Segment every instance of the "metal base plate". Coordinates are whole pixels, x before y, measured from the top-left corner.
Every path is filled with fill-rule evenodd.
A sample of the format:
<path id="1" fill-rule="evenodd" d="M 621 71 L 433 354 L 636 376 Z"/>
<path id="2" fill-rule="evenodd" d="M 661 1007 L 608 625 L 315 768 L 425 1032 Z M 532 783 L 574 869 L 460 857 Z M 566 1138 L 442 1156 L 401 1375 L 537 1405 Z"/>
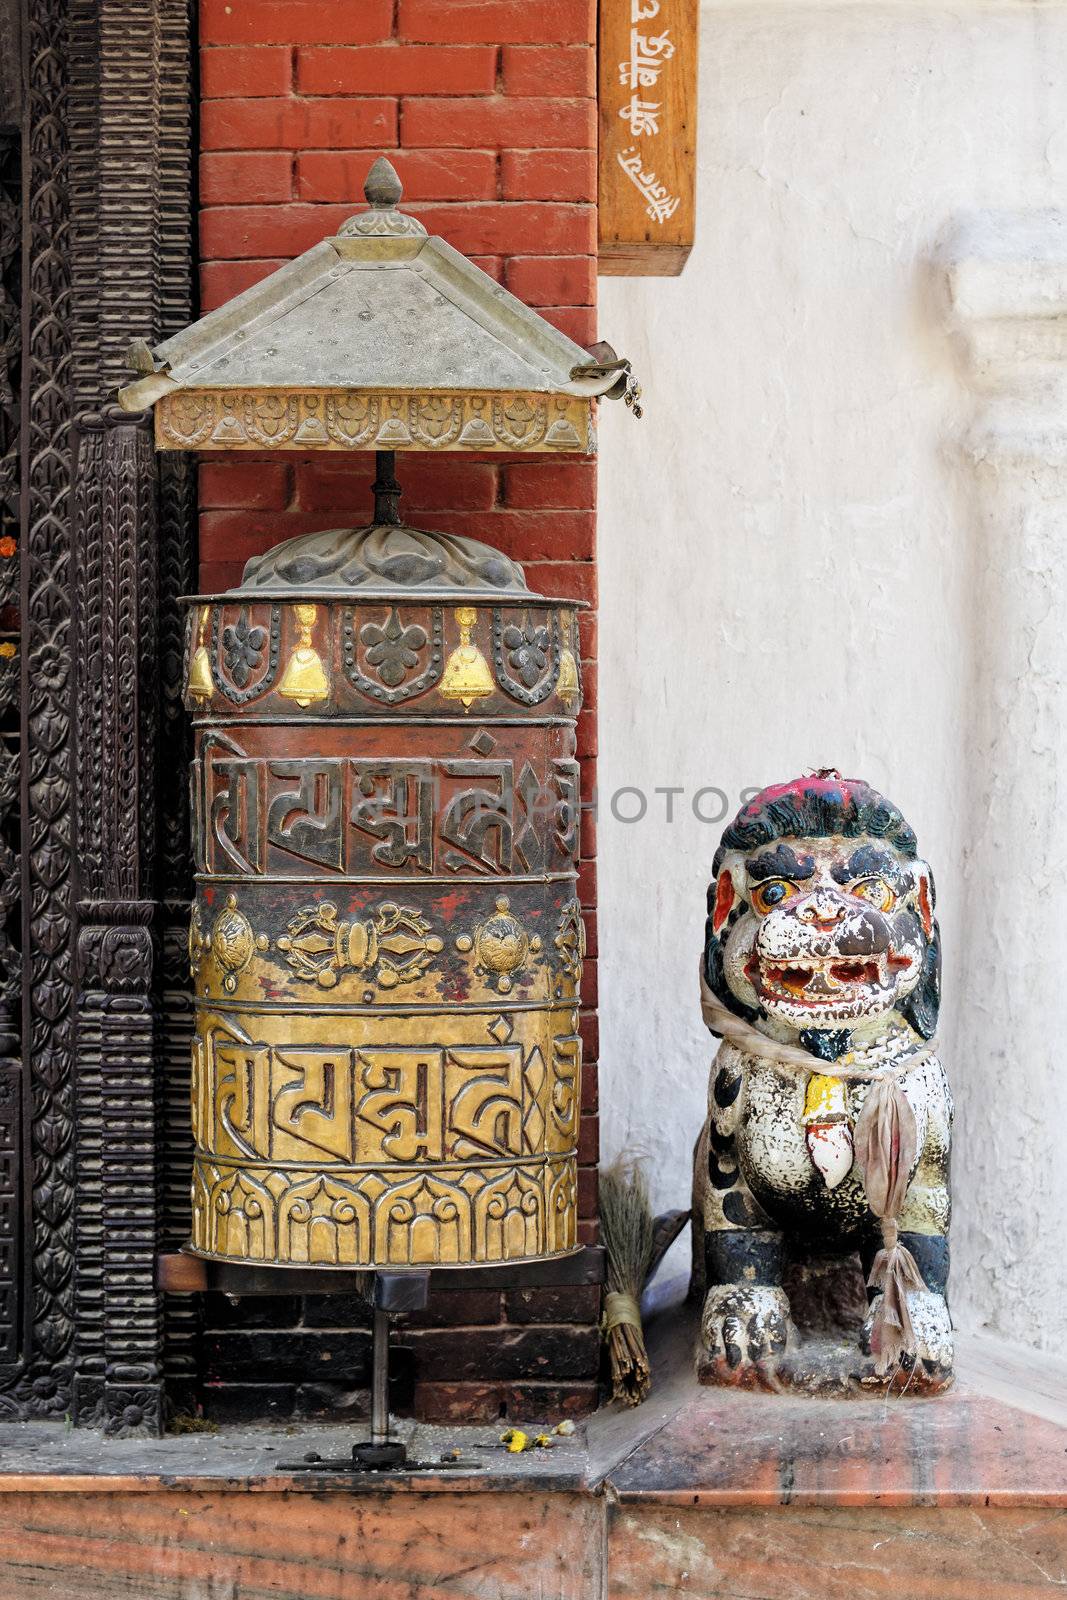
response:
<path id="1" fill-rule="evenodd" d="M 435 1473 L 443 1471 L 481 1472 L 485 1470 L 485 1463 L 450 1455 L 436 1461 L 415 1460 L 408 1457 L 406 1446 L 399 1440 L 380 1441 L 363 1441 L 352 1446 L 350 1458 L 324 1458 L 311 1451 L 301 1462 L 279 1463 L 279 1471 L 291 1472 L 338 1474 L 381 1473 Z"/>

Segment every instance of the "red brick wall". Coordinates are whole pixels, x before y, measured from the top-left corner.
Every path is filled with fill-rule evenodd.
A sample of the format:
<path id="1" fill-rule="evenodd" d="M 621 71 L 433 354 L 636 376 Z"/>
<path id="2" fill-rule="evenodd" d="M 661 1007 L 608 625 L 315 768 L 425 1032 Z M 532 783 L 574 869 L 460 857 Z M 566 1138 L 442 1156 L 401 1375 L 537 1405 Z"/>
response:
<path id="1" fill-rule="evenodd" d="M 405 187 L 404 207 L 583 345 L 595 340 L 596 242 L 595 0 L 201 0 L 201 308 L 210 310 L 330 233 L 361 204 L 365 174 L 378 153 L 389 154 Z M 414 1349 L 416 1402 L 423 1413 L 500 1414 L 591 1403 L 596 1369 L 595 1294 L 578 1285 L 524 1292 L 475 1291 L 446 1295 L 409 1340 Z M 474 535 L 523 562 L 531 587 L 596 603 L 595 465 L 582 459 L 415 455 L 397 457 L 405 516 L 415 524 Z M 201 584 L 208 591 L 237 582 L 248 557 L 295 533 L 367 520 L 372 457 L 254 458 L 205 458 L 201 470 Z M 296 1384 L 295 1370 L 312 1377 L 306 1357 L 341 1313 L 325 1304 L 248 1303 L 242 1317 L 221 1309 L 210 1335 L 208 1369 L 219 1414 L 330 1409 L 330 1385 Z M 582 1240 L 596 1239 L 597 1081 L 594 823 L 585 818 L 580 889 L 590 934 L 583 1025 L 585 1052 L 580 1194 Z M 586 705 L 578 726 L 585 798 L 593 795 L 596 746 L 596 621 L 591 611 L 581 621 Z M 338 1376 L 336 1405 L 351 1394 L 363 1365 L 353 1348 L 355 1367 Z"/>

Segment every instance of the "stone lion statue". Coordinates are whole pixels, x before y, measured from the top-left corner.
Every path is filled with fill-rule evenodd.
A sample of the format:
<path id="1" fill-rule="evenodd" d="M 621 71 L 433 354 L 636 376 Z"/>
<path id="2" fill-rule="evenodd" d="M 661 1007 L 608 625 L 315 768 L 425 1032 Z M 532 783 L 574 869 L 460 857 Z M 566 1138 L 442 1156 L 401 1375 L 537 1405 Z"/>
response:
<path id="1" fill-rule="evenodd" d="M 725 831 L 714 860 L 701 982 L 704 1020 L 721 1041 L 711 1072 L 707 1122 L 696 1152 L 694 1237 L 703 1218 L 703 1303 L 699 1371 L 703 1382 L 845 1391 L 881 1385 L 929 1393 L 951 1382 L 954 1343 L 947 1303 L 951 1097 L 934 1038 L 939 1008 L 940 956 L 932 875 L 900 810 L 865 783 L 828 770 L 765 789 L 745 805 Z M 847 1316 L 815 1338 L 799 1338 L 786 1283 L 824 1270 L 827 1255 L 857 1259 L 868 1289 L 850 1331 Z M 816 1298 L 829 1298 L 823 1278 Z"/>

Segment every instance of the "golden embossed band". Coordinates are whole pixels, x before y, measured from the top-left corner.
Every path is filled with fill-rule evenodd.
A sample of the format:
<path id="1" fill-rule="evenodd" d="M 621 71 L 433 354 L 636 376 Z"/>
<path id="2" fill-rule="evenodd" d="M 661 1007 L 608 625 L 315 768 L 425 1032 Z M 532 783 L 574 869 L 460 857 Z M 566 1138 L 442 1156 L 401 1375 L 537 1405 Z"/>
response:
<path id="1" fill-rule="evenodd" d="M 190 972 L 198 999 L 210 1003 L 259 1004 L 286 993 L 289 1005 L 319 1004 L 325 990 L 347 1007 L 381 1006 L 396 989 L 405 1004 L 439 1006 L 443 992 L 452 994 L 454 1004 L 488 1004 L 497 996 L 512 995 L 512 1004 L 541 1005 L 578 1000 L 585 933 L 577 900 L 566 897 L 570 886 L 563 880 L 548 894 L 542 885 L 518 885 L 509 899 L 479 885 L 453 893 L 455 932 L 447 944 L 429 917 L 410 904 L 385 900 L 338 885 L 331 899 L 319 891 L 290 914 L 275 939 L 263 930 L 285 915 L 272 885 L 248 885 L 228 894 L 212 916 L 202 888 L 193 906 L 189 934 Z M 407 898 L 426 900 L 425 892 L 407 887 Z M 547 939 L 534 929 L 535 921 L 546 929 Z"/>
<path id="2" fill-rule="evenodd" d="M 438 1043 L 427 1043 L 427 1018 L 387 1012 L 361 1020 L 356 1044 L 350 1015 L 238 1014 L 201 1011 L 193 1065 L 193 1106 L 197 1153 L 194 1186 L 193 1248 L 236 1260 L 327 1265 L 428 1265 L 536 1257 L 573 1248 L 580 1057 L 576 1012 L 568 1007 L 520 1012 L 486 1011 L 435 1017 L 431 1025 Z"/>
<path id="3" fill-rule="evenodd" d="M 463 1165 L 430 1173 L 412 1168 L 370 1173 L 297 1171 L 243 1163 L 239 1165 L 198 1157 L 195 1163 L 193 1189 L 194 1244 L 199 1253 L 235 1262 L 333 1266 L 483 1264 L 541 1258 L 570 1252 L 576 1245 L 576 1170 L 571 1158 L 538 1165 L 527 1163 Z"/>
<path id="4" fill-rule="evenodd" d="M 185 389 L 160 397 L 155 407 L 156 445 L 165 450 L 267 450 L 274 449 L 476 451 L 596 452 L 591 401 L 582 397 L 458 392 L 408 394 L 318 390 L 269 392 L 236 390 Z"/>

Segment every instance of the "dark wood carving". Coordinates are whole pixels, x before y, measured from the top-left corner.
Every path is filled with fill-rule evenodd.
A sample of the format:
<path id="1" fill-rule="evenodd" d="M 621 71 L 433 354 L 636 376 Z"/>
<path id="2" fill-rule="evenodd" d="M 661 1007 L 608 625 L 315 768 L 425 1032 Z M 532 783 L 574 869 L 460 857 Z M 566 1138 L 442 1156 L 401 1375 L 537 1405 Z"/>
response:
<path id="1" fill-rule="evenodd" d="M 188 978 L 188 919 L 193 890 L 187 783 L 167 781 L 158 785 L 157 880 L 160 949 L 156 972 L 158 1015 L 157 1058 L 160 1070 L 157 1163 L 159 1237 L 166 1248 L 183 1245 L 190 1233 L 190 1173 L 194 1153 L 189 1113 L 192 1039 L 194 1016 Z M 196 468 L 188 456 L 172 454 L 159 456 L 158 733 L 161 772 L 186 774 L 191 761 L 191 735 L 183 706 L 184 614 L 177 600 L 195 590 Z M 178 1411 L 194 1410 L 198 1385 L 199 1302 L 187 1295 L 171 1295 L 164 1300 L 164 1371 L 168 1401 Z"/>
<path id="2" fill-rule="evenodd" d="M 21 356 L 20 302 L 21 298 L 21 141 L 18 128 L 0 125 L 0 652 L 0 848 L 0 1381 L 16 1372 L 21 1342 L 20 1316 L 21 1234 L 21 962 L 18 931 L 21 878 L 20 859 L 19 710 L 19 422 L 17 402 Z M 17 103 L 6 82 L 1 115 L 17 114 Z M 14 41 L 14 31 L 0 23 L 0 49 Z"/>
<path id="3" fill-rule="evenodd" d="M 19 127 L 22 93 L 22 58 L 20 40 L 22 25 L 22 8 L 20 0 L 0 0 L 0 126 L 17 132 Z"/>
<path id="4" fill-rule="evenodd" d="M 32 1316 L 17 1375 L 6 1385 L 5 1409 L 21 1414 L 61 1414 L 69 1408 L 74 1336 L 74 1189 L 73 981 L 70 654 L 71 329 L 67 15 L 63 0 L 30 0 L 24 17 L 22 349 L 20 439 L 21 463 L 22 819 L 23 1060 L 33 1068 L 23 1073 L 24 1157 L 30 1177 L 24 1233 L 28 1259 L 27 1305 Z"/>
<path id="5" fill-rule="evenodd" d="M 185 464 L 160 468 L 144 423 L 109 411 L 131 334 L 157 341 L 192 318 L 191 11 L 189 0 L 23 0 L 0 0 L 0 41 L 21 56 L 21 70 L 2 78 L 0 101 L 0 1415 L 72 1415 L 122 1432 L 161 1425 L 164 1369 L 189 1377 L 195 1333 L 188 1302 L 176 1302 L 167 1322 L 152 1283 L 157 1240 L 182 1236 L 188 1166 L 187 1103 L 189 1012 L 176 951 L 190 891 L 183 786 L 156 787 L 160 740 L 172 773 L 182 738 L 178 593 L 192 586 L 195 473 Z M 21 872 L 21 928 L 8 930 L 12 867 Z M 10 628 L 19 644 L 13 672 L 2 648 Z M 27 755 L 18 790 L 18 744 Z"/>
<path id="6" fill-rule="evenodd" d="M 75 1409 L 79 1420 L 101 1420 L 110 1432 L 160 1427 L 162 1416 L 162 1311 L 153 1281 L 158 1222 L 155 1168 L 156 1098 L 154 971 L 155 748 L 157 557 L 157 482 L 148 420 L 112 409 L 80 419 L 74 535 L 78 875 L 78 1159 L 79 1243 L 91 1239 L 94 1248 L 78 1253 L 78 1334 Z"/>
<path id="7" fill-rule="evenodd" d="M 188 1089 L 191 1012 L 182 967 L 191 879 L 185 785 L 173 779 L 187 735 L 180 701 L 182 636 L 176 598 L 194 583 L 195 467 L 155 458 L 146 426 L 107 410 L 87 420 L 84 437 L 85 494 L 92 501 L 95 476 L 103 475 L 102 539 L 87 545 L 83 579 L 91 603 L 99 584 L 113 583 L 128 611 L 78 659 L 99 661 L 99 680 L 115 684 L 114 723 L 88 679 L 78 701 L 79 742 L 91 760 L 80 830 L 93 855 L 96 883 L 83 908 L 79 950 L 84 966 L 78 1085 L 93 1094 L 94 1068 L 102 1089 L 92 1117 L 80 1091 L 78 1124 L 90 1146 L 96 1137 L 141 1172 L 139 1181 L 109 1171 L 103 1189 L 108 1207 L 98 1219 L 90 1191 L 83 1233 L 103 1226 L 101 1259 L 78 1265 L 90 1341 L 85 1344 L 79 1315 L 77 1420 L 90 1420 L 101 1409 L 112 1431 L 160 1426 L 164 1366 L 179 1406 L 190 1402 L 196 1329 L 194 1303 L 173 1298 L 163 1309 L 151 1284 L 158 1241 L 180 1242 L 188 1232 Z M 76 349 L 78 405 L 94 405 L 127 378 L 124 353 L 132 333 L 154 343 L 192 318 L 191 27 L 189 0 L 140 0 L 71 0 L 72 19 L 98 68 L 75 91 L 78 175 L 75 289 L 83 315 Z M 123 1117 L 124 1095 L 112 1078 L 115 1064 L 143 1106 L 140 1118 Z M 119 1327 L 110 1308 L 120 1291 L 134 1301 L 128 1324 Z M 166 752 L 167 785 L 156 789 L 159 748 Z M 103 1311 L 94 1319 L 97 1277 L 103 1281 Z M 116 264 L 91 290 L 101 262 Z M 142 587 L 134 600 L 133 571 Z"/>

